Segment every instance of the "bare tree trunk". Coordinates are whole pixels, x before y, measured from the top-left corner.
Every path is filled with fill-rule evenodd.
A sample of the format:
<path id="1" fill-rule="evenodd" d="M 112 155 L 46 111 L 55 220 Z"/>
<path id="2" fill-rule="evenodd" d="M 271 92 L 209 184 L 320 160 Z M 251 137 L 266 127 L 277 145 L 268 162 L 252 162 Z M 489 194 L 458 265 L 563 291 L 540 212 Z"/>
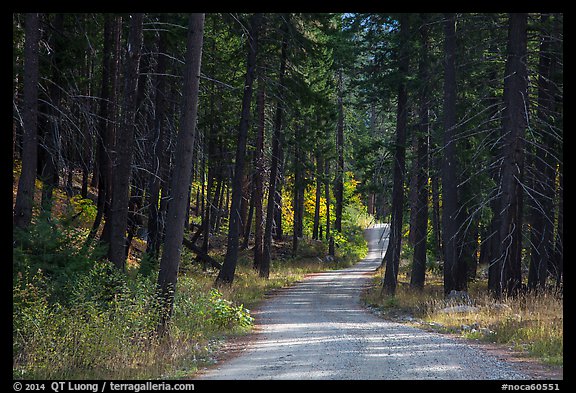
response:
<path id="1" fill-rule="evenodd" d="M 458 165 L 455 151 L 456 143 L 455 137 L 456 117 L 456 63 L 455 59 L 456 53 L 455 14 L 446 14 L 444 24 L 445 39 L 444 48 L 444 65 L 445 69 L 444 82 L 444 130 L 442 176 L 442 221 L 444 245 L 444 293 L 448 294 L 452 290 L 466 290 L 466 278 L 462 279 L 462 270 L 457 257 L 457 237 L 458 225 L 457 221 L 458 203 L 456 169 Z"/>
<path id="2" fill-rule="evenodd" d="M 39 72 L 39 51 L 38 47 L 40 38 L 39 13 L 27 13 L 25 20 L 24 76 L 23 99 L 24 104 L 23 113 L 23 129 L 22 169 L 19 181 L 14 210 L 13 221 L 14 227 L 25 228 L 30 225 L 32 217 L 32 208 L 34 200 L 35 184 L 37 169 L 38 129 L 38 94 Z"/>
<path id="3" fill-rule="evenodd" d="M 247 70 L 245 79 L 241 118 L 239 127 L 232 190 L 232 195 L 229 216 L 229 229 L 227 241 L 227 250 L 224 262 L 215 283 L 217 285 L 233 283 L 237 260 L 241 222 L 240 213 L 242 193 L 242 180 L 244 176 L 244 166 L 249 119 L 255 69 L 258 40 L 258 31 L 260 26 L 261 14 L 256 13 L 251 18 L 249 39 L 248 40 L 248 49 Z"/>
<path id="4" fill-rule="evenodd" d="M 322 183 L 323 163 L 319 147 L 317 147 L 315 156 L 316 160 L 316 182 L 315 201 L 315 205 L 313 227 L 313 233 L 312 238 L 315 240 L 320 240 L 321 234 L 319 234 L 320 226 L 320 210 L 322 187 Z"/>
<path id="5" fill-rule="evenodd" d="M 301 125 L 297 124 L 295 127 L 294 161 L 294 184 L 293 207 L 293 231 L 292 254 L 296 255 L 298 248 L 298 241 L 302 234 L 303 206 L 304 181 L 303 177 L 302 158 L 302 150 L 300 145 L 301 135 Z"/>
<path id="6" fill-rule="evenodd" d="M 263 214 L 264 180 L 264 158 L 263 154 L 265 126 L 265 88 L 263 70 L 258 75 L 258 86 L 257 103 L 258 123 L 256 145 L 254 156 L 255 169 L 253 203 L 255 214 L 254 253 L 254 267 L 259 269 L 262 264 L 263 256 L 263 244 L 264 218 Z"/>
<path id="7" fill-rule="evenodd" d="M 343 83 L 342 68 L 338 72 L 338 99 L 337 97 L 338 115 L 336 137 L 337 163 L 335 185 L 334 189 L 335 199 L 335 218 L 334 229 L 338 232 L 342 231 L 343 192 L 344 186 L 344 123 L 343 100 Z"/>
<path id="8" fill-rule="evenodd" d="M 328 240 L 329 246 L 328 253 L 331 257 L 335 257 L 334 240 L 331 234 L 331 224 L 330 207 L 331 203 L 330 190 L 330 162 L 327 158 L 324 163 L 324 189 L 325 195 L 326 217 L 326 240 Z M 327 139 L 330 137 L 327 135 Z M 327 134 L 329 134 L 327 129 Z"/>
<path id="9" fill-rule="evenodd" d="M 103 152 L 102 156 L 104 160 L 100 164 L 100 179 L 105 190 L 102 201 L 103 211 L 102 217 L 106 220 L 99 240 L 107 244 L 110 244 L 110 237 L 112 192 L 112 163 L 116 155 L 116 137 L 119 112 L 118 108 L 119 92 L 119 72 L 121 56 L 122 17 L 118 16 L 113 18 L 111 29 L 111 42 L 112 46 L 111 50 L 109 83 L 110 87 L 108 106 L 106 110 L 107 116 L 106 122 L 101 118 L 101 126 L 104 125 Z M 96 231 L 99 225 L 98 216 L 94 223 L 93 230 Z M 99 189 L 99 198 L 101 193 Z"/>
<path id="10" fill-rule="evenodd" d="M 40 138 L 39 146 L 40 150 L 39 175 L 42 181 L 42 197 L 41 206 L 44 213 L 51 215 L 53 190 L 58 186 L 58 161 L 60 154 L 60 141 L 59 134 L 61 119 L 60 109 L 63 86 L 62 69 L 62 52 L 65 44 L 63 36 L 64 14 L 60 13 L 55 15 L 53 25 L 51 26 L 54 32 L 50 36 L 48 45 L 52 48 L 50 65 L 51 71 L 51 82 L 47 89 L 47 96 L 42 99 L 40 105 L 44 108 L 39 111 L 45 114 L 40 124 L 39 130 Z"/>
<path id="11" fill-rule="evenodd" d="M 259 275 L 268 279 L 271 260 L 272 238 L 272 232 L 274 221 L 275 205 L 277 189 L 276 190 L 279 161 L 280 143 L 282 132 L 282 116 L 281 99 L 279 99 L 276 106 L 274 126 L 274 130 L 272 138 L 272 153 L 266 212 L 266 218 L 263 242 L 263 256 Z M 287 32 L 282 28 L 284 34 L 282 39 L 279 76 L 279 85 L 281 89 L 284 85 L 284 77 L 286 68 L 287 50 L 288 41 Z"/>
<path id="12" fill-rule="evenodd" d="M 402 238 L 403 209 L 404 199 L 405 155 L 407 115 L 407 90 L 405 78 L 407 74 L 409 66 L 408 47 L 408 18 L 406 14 L 402 14 L 400 18 L 400 37 L 399 60 L 399 70 L 401 80 L 398 87 L 398 99 L 397 114 L 396 135 L 393 174 L 392 217 L 389 244 L 385 257 L 386 267 L 383 282 L 382 291 L 389 295 L 394 295 L 396 290 Z"/>
<path id="13" fill-rule="evenodd" d="M 552 249 L 550 245 L 552 241 L 554 222 L 553 212 L 555 171 L 551 156 L 547 149 L 554 145 L 554 141 L 547 129 L 552 122 L 552 113 L 554 113 L 554 99 L 552 77 L 552 70 L 556 67 L 550 54 L 552 37 L 551 33 L 543 33 L 541 40 L 538 73 L 538 103 L 537 114 L 538 124 L 535 128 L 540 136 L 540 142 L 536 145 L 535 170 L 535 177 L 533 187 L 535 194 L 532 201 L 531 234 L 531 242 L 532 246 L 528 280 L 528 288 L 533 289 L 545 289 L 549 267 L 551 263 Z M 544 25 L 549 19 L 549 14 L 543 14 L 540 19 Z"/>
<path id="14" fill-rule="evenodd" d="M 116 145 L 117 154 L 114 165 L 112 183 L 112 200 L 110 222 L 110 245 L 108 254 L 109 258 L 119 270 L 125 271 L 125 256 L 126 232 L 128 216 L 128 207 L 130 188 L 131 167 L 133 152 L 136 111 L 136 101 L 138 82 L 138 77 L 142 40 L 143 13 L 131 15 L 130 31 L 128 39 L 128 48 L 126 56 L 126 65 L 124 73 L 125 81 L 122 122 Z"/>
<path id="15" fill-rule="evenodd" d="M 160 326 L 161 333 L 163 333 L 167 322 L 170 318 L 172 313 L 177 282 L 181 250 L 183 240 L 188 194 L 188 188 L 191 177 L 193 152 L 196 130 L 203 37 L 205 15 L 201 13 L 189 15 L 186 57 L 186 65 L 184 79 L 184 93 L 181 118 L 181 123 L 177 138 L 174 170 L 172 175 L 171 200 L 168 209 L 166 224 L 166 233 L 158 280 L 158 285 L 165 307 Z"/>
<path id="16" fill-rule="evenodd" d="M 500 276 L 497 296 L 501 296 L 503 292 L 511 295 L 517 292 L 521 284 L 521 257 L 520 253 L 522 225 L 522 187 L 524 159 L 524 139 L 527 117 L 527 71 L 526 64 L 527 42 L 527 14 L 521 13 L 511 13 L 509 20 L 508 54 L 504 84 L 504 96 L 505 108 L 503 118 L 504 145 L 505 149 L 501 169 L 502 176 L 500 186 L 501 193 L 499 213 L 501 217 L 500 228 L 499 266 Z"/>
<path id="17" fill-rule="evenodd" d="M 410 285 L 415 288 L 423 289 L 425 281 L 427 240 L 428 224 L 428 160 L 429 128 L 428 77 L 429 79 L 428 66 L 428 31 L 426 23 L 426 19 L 422 16 L 421 20 L 422 24 L 420 28 L 421 49 L 421 53 L 419 61 L 419 78 L 422 84 L 419 100 L 419 127 L 417 135 L 417 168 L 415 218 L 414 250 L 412 270 Z"/>
<path id="18" fill-rule="evenodd" d="M 152 151 L 150 152 L 151 160 L 150 176 L 147 195 L 148 199 L 148 232 L 146 253 L 156 260 L 159 256 L 161 235 L 162 231 L 158 205 L 162 181 L 162 170 L 165 160 L 164 145 L 165 131 L 166 91 L 166 79 L 164 75 L 166 71 L 166 53 L 167 41 L 166 32 L 159 30 L 158 56 L 156 72 L 158 74 L 155 83 L 155 103 L 153 127 L 152 134 L 153 140 L 150 145 Z"/>

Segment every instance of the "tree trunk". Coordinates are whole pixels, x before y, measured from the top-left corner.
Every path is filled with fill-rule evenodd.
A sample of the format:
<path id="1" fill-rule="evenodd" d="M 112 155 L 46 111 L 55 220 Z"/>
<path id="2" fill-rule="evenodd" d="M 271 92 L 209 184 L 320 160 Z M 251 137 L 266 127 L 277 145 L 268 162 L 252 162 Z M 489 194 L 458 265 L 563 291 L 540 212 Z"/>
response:
<path id="1" fill-rule="evenodd" d="M 177 282 L 181 250 L 183 240 L 189 183 L 191 178 L 193 152 L 196 130 L 203 37 L 205 15 L 201 12 L 189 15 L 186 57 L 186 65 L 184 79 L 184 93 L 180 129 L 177 136 L 175 158 L 175 164 L 172 176 L 171 199 L 167 215 L 165 240 L 158 278 L 158 286 L 163 299 L 165 308 L 160 325 L 161 332 L 165 329 L 165 325 L 172 313 Z"/>
<path id="2" fill-rule="evenodd" d="M 394 295 L 396 290 L 401 248 L 403 216 L 404 192 L 405 156 L 406 132 L 407 118 L 407 89 L 405 79 L 407 75 L 409 67 L 408 40 L 408 18 L 406 14 L 402 14 L 400 18 L 400 45 L 398 57 L 400 80 L 398 91 L 396 135 L 393 173 L 392 218 L 389 245 L 385 256 L 386 266 L 383 282 L 382 291 L 389 295 Z"/>
<path id="3" fill-rule="evenodd" d="M 274 222 L 277 178 L 279 162 L 280 142 L 282 134 L 282 109 L 281 104 L 282 100 L 279 96 L 276 106 L 274 125 L 274 130 L 272 138 L 272 153 L 270 170 L 270 174 L 266 212 L 266 218 L 263 242 L 263 256 L 259 274 L 262 277 L 268 278 L 271 260 L 272 238 L 272 233 Z M 286 68 L 288 37 L 283 23 L 283 35 L 281 47 L 281 51 L 279 77 L 279 85 L 281 89 L 284 85 L 284 77 Z"/>
<path id="4" fill-rule="evenodd" d="M 264 219 L 263 215 L 264 179 L 264 150 L 265 116 L 265 88 L 263 70 L 258 75 L 258 83 L 257 106 L 258 122 L 256 144 L 254 155 L 255 168 L 254 185 L 254 194 L 253 194 L 255 217 L 254 250 L 254 268 L 260 269 L 263 258 L 263 237 L 264 227 L 263 223 Z"/>
<path id="5" fill-rule="evenodd" d="M 322 187 L 322 180 L 323 164 L 321 154 L 318 146 L 315 156 L 316 156 L 316 180 L 315 201 L 315 205 L 313 227 L 313 231 L 312 238 L 319 241 L 322 235 L 319 234 L 320 228 L 320 210 Z"/>
<path id="6" fill-rule="evenodd" d="M 251 17 L 250 30 L 248 41 L 248 48 L 247 69 L 244 86 L 244 91 L 242 103 L 242 110 L 238 134 L 232 189 L 232 195 L 229 216 L 229 228 L 227 240 L 227 250 L 224 262 L 215 283 L 218 286 L 224 284 L 232 284 L 236 268 L 239 242 L 240 226 L 241 223 L 240 212 L 242 193 L 242 180 L 244 176 L 244 164 L 246 152 L 246 146 L 250 113 L 250 106 L 252 95 L 254 75 L 255 71 L 258 40 L 258 31 L 260 26 L 261 14 L 257 13 Z"/>
<path id="7" fill-rule="evenodd" d="M 425 18 L 421 18 L 422 24 L 420 28 L 421 50 L 419 65 L 419 77 L 422 84 L 419 100 L 419 127 L 417 135 L 417 160 L 416 201 L 414 245 L 414 250 L 412 270 L 410 285 L 414 288 L 423 289 L 425 281 L 428 220 L 428 156 L 429 132 L 428 73 L 428 32 Z"/>
<path id="8" fill-rule="evenodd" d="M 509 30 L 506 67 L 504 83 L 504 99 L 505 107 L 503 117 L 503 136 L 505 149 L 501 169 L 502 176 L 500 186 L 501 193 L 499 213 L 501 217 L 498 260 L 500 275 L 499 285 L 497 296 L 501 296 L 504 291 L 510 295 L 514 294 L 520 289 L 521 281 L 521 257 L 520 253 L 522 225 L 522 184 L 524 160 L 524 138 L 526 125 L 527 91 L 527 71 L 526 64 L 527 42 L 527 14 L 519 13 L 511 13 L 509 20 Z"/>
<path id="9" fill-rule="evenodd" d="M 45 114 L 39 128 L 40 140 L 39 146 L 40 150 L 39 174 L 42 181 L 42 198 L 41 205 L 42 209 L 45 214 L 51 215 L 53 190 L 58 186 L 59 177 L 58 174 L 58 158 L 60 155 L 60 139 L 59 134 L 61 119 L 61 100 L 63 88 L 62 60 L 65 43 L 63 38 L 64 14 L 59 13 L 55 15 L 53 26 L 51 26 L 53 32 L 50 36 L 48 45 L 52 48 L 50 65 L 51 71 L 51 83 L 47 90 L 48 96 L 41 100 L 41 106 L 44 108 L 39 111 Z"/>
<path id="10" fill-rule="evenodd" d="M 335 216 L 334 229 L 341 233 L 342 229 L 343 193 L 344 185 L 343 186 L 344 178 L 344 123 L 343 100 L 343 83 L 342 68 L 338 72 L 338 99 L 337 97 L 338 114 L 336 136 L 337 164 L 334 193 L 335 199 Z"/>
<path id="11" fill-rule="evenodd" d="M 119 95 L 120 63 L 121 57 L 122 17 L 113 17 L 111 29 L 112 41 L 110 64 L 110 73 L 109 78 L 110 91 L 107 112 L 108 117 L 105 123 L 105 137 L 103 141 L 103 154 L 104 160 L 101 164 L 100 171 L 105 171 L 105 173 L 101 173 L 101 180 L 105 188 L 103 204 L 103 216 L 105 223 L 100 236 L 100 240 L 106 244 L 110 244 L 110 238 L 112 191 L 112 175 L 113 177 L 112 163 L 116 156 L 116 137 L 119 112 L 118 106 Z M 96 219 L 92 230 L 98 229 Z"/>
<path id="12" fill-rule="evenodd" d="M 432 158 L 432 165 L 434 173 L 430 177 L 432 200 L 432 227 L 434 243 L 435 256 L 438 258 L 442 258 L 442 247 L 441 224 L 440 194 L 439 185 L 439 176 L 436 175 L 439 172 L 440 160 L 438 157 Z"/>
<path id="13" fill-rule="evenodd" d="M 150 143 L 151 171 L 148 188 L 148 232 L 146 253 L 156 260 L 159 256 L 161 235 L 162 229 L 159 214 L 159 201 L 162 182 L 162 170 L 165 165 L 166 154 L 164 152 L 165 124 L 164 120 L 166 109 L 166 79 L 164 74 L 166 73 L 166 60 L 167 36 L 166 32 L 159 30 L 158 57 L 156 71 L 157 75 L 155 83 L 155 103 L 153 127 L 152 134 L 153 141 Z"/>
<path id="14" fill-rule="evenodd" d="M 37 170 L 38 130 L 38 94 L 39 72 L 39 50 L 40 30 L 38 13 L 27 13 L 25 20 L 24 76 L 23 99 L 24 104 L 23 113 L 23 130 L 22 167 L 15 203 L 13 219 L 14 226 L 20 228 L 27 228 L 31 223 L 35 189 L 35 182 Z"/>
<path id="15" fill-rule="evenodd" d="M 444 129 L 442 175 L 442 222 L 444 246 L 444 293 L 448 294 L 452 290 L 466 290 L 466 278 L 462 279 L 463 272 L 457 257 L 457 237 L 458 225 L 457 221 L 458 203 L 456 170 L 458 166 L 456 154 L 456 142 L 455 138 L 456 116 L 456 55 L 455 14 L 449 14 L 445 15 L 444 28 L 445 37 L 444 50 Z"/>
<path id="16" fill-rule="evenodd" d="M 330 190 L 330 162 L 327 158 L 324 162 L 324 189 L 325 195 L 326 217 L 326 239 L 329 243 L 328 253 L 331 257 L 335 257 L 334 242 L 333 238 L 331 234 L 331 224 L 330 207 L 331 203 Z M 329 132 L 327 128 L 326 133 L 326 139 L 329 140 Z"/>
<path id="17" fill-rule="evenodd" d="M 528 288 L 533 289 L 545 289 L 551 257 L 552 247 L 551 248 L 554 222 L 554 185 L 555 177 L 554 164 L 549 150 L 555 143 L 547 128 L 553 123 L 552 113 L 554 113 L 554 99 L 552 78 L 553 58 L 550 54 L 552 35 L 548 33 L 542 33 L 538 74 L 538 101 L 537 116 L 538 124 L 535 128 L 540 136 L 540 141 L 535 147 L 536 151 L 534 183 L 532 188 L 536 191 L 532 203 L 531 232 L 531 256 L 528 279 Z M 543 14 L 541 19 L 543 25 L 549 20 L 549 14 Z"/>
<path id="18" fill-rule="evenodd" d="M 122 122 L 116 145 L 117 153 L 113 170 L 112 187 L 112 201 L 110 221 L 110 244 L 108 257 L 120 271 L 125 271 L 125 255 L 126 233 L 128 214 L 128 207 L 130 188 L 131 167 L 133 152 L 136 112 L 136 101 L 138 82 L 138 77 L 142 40 L 143 14 L 131 14 L 130 30 L 128 41 L 128 49 L 126 55 L 126 64 L 124 73 L 125 83 Z"/>
<path id="19" fill-rule="evenodd" d="M 303 204 L 304 184 L 304 180 L 302 164 L 303 159 L 301 146 L 302 132 L 301 125 L 297 124 L 295 127 L 294 161 L 294 184 L 293 207 L 293 231 L 292 254 L 296 256 L 298 249 L 299 238 L 302 237 L 303 222 Z"/>

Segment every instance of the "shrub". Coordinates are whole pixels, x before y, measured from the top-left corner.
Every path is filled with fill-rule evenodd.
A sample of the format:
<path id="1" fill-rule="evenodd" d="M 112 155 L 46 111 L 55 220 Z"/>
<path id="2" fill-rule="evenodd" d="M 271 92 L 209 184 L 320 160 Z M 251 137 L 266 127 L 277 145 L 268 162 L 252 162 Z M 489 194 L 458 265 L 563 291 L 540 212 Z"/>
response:
<path id="1" fill-rule="evenodd" d="M 84 234 L 69 225 L 62 225 L 58 219 L 48 217 L 43 214 L 37 218 L 36 222 L 25 230 L 15 228 L 13 234 L 15 246 L 13 250 L 13 273 L 17 274 L 25 271 L 35 272 L 41 270 L 49 281 L 45 281 L 52 286 L 51 293 L 58 301 L 67 297 L 65 290 L 67 284 L 73 276 L 88 271 L 96 260 L 101 259 L 104 254 L 103 246 L 89 247 L 84 245 Z"/>
<path id="2" fill-rule="evenodd" d="M 156 342 L 155 331 L 159 318 L 154 285 L 150 278 L 137 277 L 130 279 L 116 271 L 109 262 L 96 262 L 89 271 L 77 275 L 67 286 L 70 295 L 65 302 L 51 301 L 50 286 L 40 269 L 33 275 L 25 273 L 17 275 L 13 294 L 13 378 L 72 378 L 78 375 L 95 377 L 100 373 L 105 375 L 119 368 L 129 368 L 135 364 L 144 362 L 143 357 L 147 357 L 145 350 Z"/>

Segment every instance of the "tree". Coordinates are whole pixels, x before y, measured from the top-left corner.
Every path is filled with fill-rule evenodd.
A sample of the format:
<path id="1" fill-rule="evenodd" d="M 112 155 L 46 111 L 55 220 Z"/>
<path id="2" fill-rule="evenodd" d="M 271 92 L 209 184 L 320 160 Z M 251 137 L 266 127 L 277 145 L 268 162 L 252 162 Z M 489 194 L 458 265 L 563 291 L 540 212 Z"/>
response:
<path id="1" fill-rule="evenodd" d="M 390 295 L 394 295 L 396 290 L 401 248 L 403 217 L 404 189 L 406 129 L 407 123 L 407 88 L 405 79 L 407 75 L 409 67 L 408 36 L 408 17 L 405 13 L 400 16 L 399 28 L 400 39 L 398 53 L 398 67 L 399 75 L 396 132 L 393 174 L 392 216 L 389 243 L 383 262 L 385 265 L 385 272 L 383 281 L 382 292 Z"/>
<path id="2" fill-rule="evenodd" d="M 108 219 L 112 197 L 112 159 L 116 132 L 118 85 L 118 66 L 120 57 L 120 45 L 122 18 L 117 16 L 104 15 L 104 23 L 102 57 L 101 86 L 99 106 L 99 119 L 97 129 L 96 172 L 98 179 L 97 213 L 87 240 L 89 243 L 96 235 L 103 218 L 105 218 L 105 224 L 101 236 L 102 241 L 109 244 L 109 229 L 110 223 Z"/>
<path id="3" fill-rule="evenodd" d="M 172 174 L 171 201 L 169 205 L 166 221 L 166 234 L 158 279 L 158 286 L 164 302 L 165 311 L 163 315 L 160 327 L 162 331 L 172 312 L 177 281 L 183 235 L 189 196 L 188 189 L 191 176 L 194 140 L 195 141 L 198 106 L 198 100 L 203 39 L 203 34 L 205 15 L 201 13 L 194 13 L 189 15 L 186 51 L 186 64 L 184 78 L 184 92 L 180 128 L 177 138 L 175 158 L 175 166 Z"/>
<path id="4" fill-rule="evenodd" d="M 45 214 L 51 215 L 53 191 L 58 185 L 58 160 L 61 155 L 60 146 L 59 130 L 61 126 L 61 107 L 62 91 L 64 91 L 62 71 L 65 45 L 64 19 L 64 14 L 59 13 L 55 15 L 53 25 L 48 17 L 47 22 L 53 31 L 49 38 L 48 44 L 52 49 L 50 56 L 50 83 L 40 100 L 40 112 L 45 115 L 40 118 L 39 133 L 39 176 L 42 181 L 42 197 L 41 208 Z"/>
<path id="5" fill-rule="evenodd" d="M 263 242 L 263 256 L 260 268 L 260 276 L 268 278 L 271 260 L 272 240 L 272 235 L 275 216 L 274 217 L 278 181 L 277 180 L 280 162 L 280 145 L 282 137 L 282 122 L 283 118 L 282 97 L 280 94 L 276 104 L 272 140 L 272 153 L 270 167 L 270 175 L 268 187 L 268 192 Z M 282 23 L 281 31 L 282 35 L 278 84 L 282 89 L 285 84 L 285 78 L 287 58 L 288 42 L 287 19 Z M 282 224 L 276 222 L 277 226 Z"/>
<path id="6" fill-rule="evenodd" d="M 161 188 L 165 188 L 166 182 L 163 175 L 166 171 L 167 161 L 164 147 L 165 145 L 164 141 L 167 128 L 165 124 L 166 108 L 167 83 L 165 74 L 167 70 L 167 34 L 164 30 L 160 30 L 158 34 L 158 57 L 156 70 L 157 76 L 154 86 L 155 94 L 154 116 L 151 143 L 150 142 L 151 172 L 147 194 L 149 210 L 147 223 L 148 227 L 148 235 L 146 253 L 156 260 L 159 256 L 163 227 L 160 215 L 159 202 Z"/>
<path id="7" fill-rule="evenodd" d="M 240 122 L 238 129 L 238 141 L 237 141 L 231 202 L 226 256 L 221 269 L 216 279 L 216 285 L 229 284 L 233 283 L 237 260 L 239 241 L 239 237 L 241 226 L 240 212 L 242 193 L 242 182 L 244 174 L 244 167 L 250 110 L 256 63 L 256 59 L 258 40 L 258 31 L 260 27 L 262 15 L 257 13 L 251 17 L 248 41 L 247 71 L 245 78 L 244 89 Z"/>
<path id="8" fill-rule="evenodd" d="M 39 13 L 27 13 L 25 21 L 24 80 L 23 99 L 24 103 L 23 114 L 23 130 L 24 128 L 22 155 L 22 171 L 20 176 L 14 209 L 13 221 L 14 227 L 25 228 L 30 225 L 32 218 L 32 208 L 34 200 L 35 184 L 37 169 L 37 161 L 38 139 L 37 133 L 38 121 L 38 94 L 39 72 L 39 58 L 38 49 L 40 38 Z"/>
<path id="9" fill-rule="evenodd" d="M 457 255 L 458 209 L 458 203 L 456 169 L 458 165 L 456 153 L 456 86 L 456 38 L 455 27 L 456 19 L 454 14 L 446 14 L 444 21 L 444 32 L 445 36 L 444 47 L 444 127 L 442 173 L 442 221 L 444 245 L 444 293 L 448 294 L 453 290 L 460 291 L 466 289 L 466 271 L 459 262 Z"/>
<path id="10" fill-rule="evenodd" d="M 126 256 L 125 250 L 126 242 L 125 236 L 128 218 L 128 207 L 130 188 L 131 166 L 132 162 L 136 112 L 136 99 L 138 83 L 138 75 L 142 42 L 143 14 L 131 14 L 129 34 L 124 75 L 125 80 L 122 122 L 117 137 L 115 162 L 113 166 L 112 191 L 112 201 L 110 213 L 110 243 L 108 256 L 117 268 L 124 271 Z"/>
<path id="11" fill-rule="evenodd" d="M 427 20 L 422 16 L 421 21 L 422 24 L 419 29 L 420 33 L 420 53 L 418 74 L 420 83 L 419 102 L 419 123 L 417 132 L 416 187 L 416 191 L 417 195 L 415 209 L 415 223 L 414 250 L 411 279 L 410 283 L 411 287 L 422 289 L 425 283 L 428 216 L 428 176 L 429 112 L 428 82 L 429 75 L 428 66 L 429 62 L 428 53 L 429 42 Z"/>
<path id="12" fill-rule="evenodd" d="M 553 211 L 555 174 L 553 156 L 551 149 L 555 143 L 552 133 L 550 129 L 554 121 L 555 106 L 553 75 L 553 71 L 557 66 L 555 57 L 552 53 L 554 35 L 552 31 L 548 31 L 543 27 L 554 17 L 548 14 L 541 14 L 541 20 L 542 28 L 539 55 L 537 90 L 536 131 L 540 137 L 535 147 L 534 169 L 533 190 L 531 221 L 531 253 L 528 280 L 528 288 L 533 289 L 545 289 L 548 271 L 552 264 L 552 241 L 554 222 Z"/>
<path id="13" fill-rule="evenodd" d="M 522 196 L 523 192 L 522 188 L 524 160 L 524 143 L 525 129 L 527 125 L 527 90 L 528 86 L 526 62 L 527 44 L 527 14 L 521 13 L 512 13 L 509 18 L 507 56 L 504 84 L 504 112 L 502 122 L 503 130 L 504 154 L 501 166 L 500 197 L 500 204 L 498 213 L 501 217 L 498 262 L 500 276 L 496 294 L 497 298 L 504 293 L 512 295 L 519 290 L 521 283 L 521 255 L 522 211 L 523 207 Z"/>
<path id="14" fill-rule="evenodd" d="M 335 197 L 335 216 L 334 229 L 338 232 L 342 232 L 342 222 L 344 183 L 344 120 L 343 97 L 343 80 L 342 69 L 338 69 L 337 97 L 338 119 L 337 118 L 336 137 L 337 163 L 335 183 L 334 191 Z"/>
<path id="15" fill-rule="evenodd" d="M 256 144 L 254 154 L 254 182 L 253 203 L 255 214 L 254 253 L 254 267 L 260 271 L 263 259 L 263 250 L 264 222 L 263 209 L 264 187 L 264 150 L 265 116 L 265 96 L 264 71 L 262 67 L 258 74 L 257 111 L 258 118 Z M 262 269 L 262 276 L 267 277 L 268 275 L 266 271 Z"/>

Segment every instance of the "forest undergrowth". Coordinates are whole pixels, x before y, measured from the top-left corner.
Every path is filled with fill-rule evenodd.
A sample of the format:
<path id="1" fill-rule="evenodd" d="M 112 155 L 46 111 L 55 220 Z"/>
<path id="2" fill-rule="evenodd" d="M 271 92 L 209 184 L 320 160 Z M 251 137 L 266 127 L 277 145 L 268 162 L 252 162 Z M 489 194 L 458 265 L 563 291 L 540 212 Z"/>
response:
<path id="1" fill-rule="evenodd" d="M 252 244 L 240 251 L 235 280 L 233 286 L 215 287 L 214 282 L 218 269 L 204 267 L 189 250 L 183 248 L 174 307 L 167 334 L 161 337 L 158 333 L 161 311 L 156 290 L 157 268 L 140 269 L 146 243 L 134 236 L 125 274 L 119 271 L 105 258 L 105 250 L 98 246 L 87 246 L 85 241 L 96 210 L 90 200 L 67 196 L 64 190 L 56 189 L 51 216 L 46 215 L 37 210 L 32 225 L 25 231 L 14 231 L 13 268 L 13 379 L 172 379 L 190 375 L 205 365 L 212 363 L 218 350 L 228 337 L 249 333 L 255 321 L 249 312 L 272 290 L 290 285 L 304 278 L 305 274 L 349 266 L 363 257 L 367 248 L 361 231 L 368 218 L 351 209 L 347 210 L 343 233 L 339 236 L 334 260 L 326 262 L 327 242 L 308 238 L 301 239 L 297 253 L 293 255 L 291 235 L 274 243 L 273 258 L 269 279 L 261 278 L 253 266 Z M 210 255 L 220 264 L 224 258 L 226 230 L 222 231 L 211 239 Z"/>

